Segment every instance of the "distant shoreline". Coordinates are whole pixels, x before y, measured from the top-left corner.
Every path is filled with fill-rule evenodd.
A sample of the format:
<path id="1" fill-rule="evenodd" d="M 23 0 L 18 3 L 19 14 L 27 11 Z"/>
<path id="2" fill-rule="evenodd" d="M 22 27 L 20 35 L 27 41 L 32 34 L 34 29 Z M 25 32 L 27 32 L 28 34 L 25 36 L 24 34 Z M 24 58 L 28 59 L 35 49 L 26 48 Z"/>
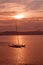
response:
<path id="1" fill-rule="evenodd" d="M 10 31 L 6 31 L 4 32 L 0 32 L 0 35 L 43 35 L 43 31 L 32 31 L 22 32 Z"/>

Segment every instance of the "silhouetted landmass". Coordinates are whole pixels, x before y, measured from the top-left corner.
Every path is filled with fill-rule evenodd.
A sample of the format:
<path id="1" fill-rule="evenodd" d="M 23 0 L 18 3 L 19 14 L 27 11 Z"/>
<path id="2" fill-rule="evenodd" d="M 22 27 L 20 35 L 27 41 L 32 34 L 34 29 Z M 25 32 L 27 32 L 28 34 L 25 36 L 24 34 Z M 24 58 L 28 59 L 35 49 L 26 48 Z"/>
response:
<path id="1" fill-rule="evenodd" d="M 0 35 L 43 35 L 43 31 L 34 31 L 22 32 L 10 31 L 6 31 L 4 32 L 0 32 Z"/>

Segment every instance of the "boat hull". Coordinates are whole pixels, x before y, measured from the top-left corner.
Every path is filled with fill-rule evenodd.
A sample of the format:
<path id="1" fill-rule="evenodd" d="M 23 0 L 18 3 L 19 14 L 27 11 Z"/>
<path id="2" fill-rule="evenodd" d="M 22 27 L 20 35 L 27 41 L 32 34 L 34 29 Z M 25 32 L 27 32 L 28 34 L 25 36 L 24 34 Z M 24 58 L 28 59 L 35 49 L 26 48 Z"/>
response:
<path id="1" fill-rule="evenodd" d="M 8 45 L 9 47 L 16 48 L 21 48 L 26 46 L 24 45 Z"/>

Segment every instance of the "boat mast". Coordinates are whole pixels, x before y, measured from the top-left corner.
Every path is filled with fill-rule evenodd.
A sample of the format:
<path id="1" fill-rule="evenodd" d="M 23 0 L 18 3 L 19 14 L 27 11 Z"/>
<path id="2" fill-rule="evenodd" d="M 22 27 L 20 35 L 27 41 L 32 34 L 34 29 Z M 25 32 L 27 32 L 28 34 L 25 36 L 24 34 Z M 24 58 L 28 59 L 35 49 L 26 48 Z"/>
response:
<path id="1" fill-rule="evenodd" d="M 17 37 L 17 42 L 19 45 L 19 41 L 18 32 L 18 25 L 17 20 L 16 18 L 15 25 L 16 23 L 16 27 Z"/>

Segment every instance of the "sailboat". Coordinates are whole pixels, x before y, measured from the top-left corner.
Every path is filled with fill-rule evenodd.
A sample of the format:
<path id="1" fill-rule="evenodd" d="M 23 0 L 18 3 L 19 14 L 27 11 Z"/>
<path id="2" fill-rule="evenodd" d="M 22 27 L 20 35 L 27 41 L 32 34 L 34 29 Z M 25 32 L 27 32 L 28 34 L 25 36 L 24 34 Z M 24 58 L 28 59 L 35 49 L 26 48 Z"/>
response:
<path id="1" fill-rule="evenodd" d="M 21 48 L 26 46 L 24 45 L 16 45 L 12 44 L 7 46 L 10 46 L 8 47 L 17 48 Z"/>
<path id="2" fill-rule="evenodd" d="M 21 48 L 26 46 L 23 44 L 19 44 L 19 41 L 18 32 L 17 21 L 16 23 L 15 21 L 16 25 L 17 37 L 18 44 L 10 44 L 7 46 L 14 48 Z"/>

